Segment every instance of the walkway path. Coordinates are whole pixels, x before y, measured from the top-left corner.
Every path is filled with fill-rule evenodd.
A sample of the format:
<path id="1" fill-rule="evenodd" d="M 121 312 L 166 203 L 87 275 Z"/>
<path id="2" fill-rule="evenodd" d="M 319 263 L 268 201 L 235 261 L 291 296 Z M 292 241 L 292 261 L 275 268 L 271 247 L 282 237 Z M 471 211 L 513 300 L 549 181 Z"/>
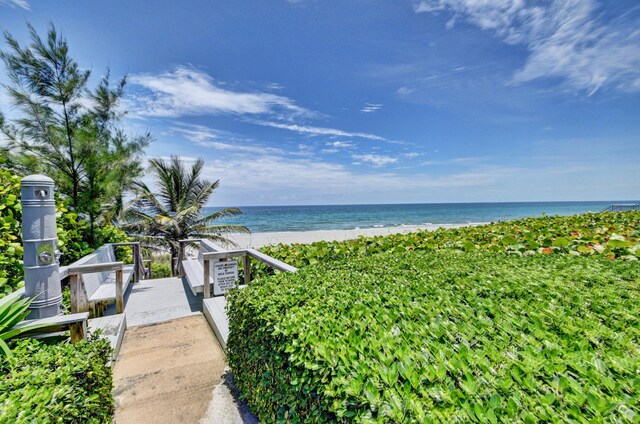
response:
<path id="1" fill-rule="evenodd" d="M 114 369 L 114 380 L 116 407 L 115 421 L 119 424 L 132 423 L 198 423 L 205 415 L 212 398 L 214 389 L 222 380 L 226 363 L 224 354 L 204 317 L 201 315 L 188 317 L 154 325 L 130 328 L 126 332 L 122 348 Z"/>
<path id="2" fill-rule="evenodd" d="M 202 311 L 202 296 L 194 296 L 188 287 L 186 282 L 179 278 L 164 278 L 162 279 L 142 280 L 138 283 L 133 284 L 131 289 L 125 295 L 125 313 L 128 327 L 153 324 L 193 315 L 199 315 Z M 107 315 L 115 314 L 115 305 L 110 305 L 106 312 Z"/>
<path id="3" fill-rule="evenodd" d="M 236 424 L 257 422 L 244 403 L 237 401 L 230 376 L 225 374 L 226 360 L 224 353 L 202 312 L 202 296 L 195 296 L 179 277 L 153 280 L 144 280 L 134 285 L 125 298 L 125 313 L 128 327 L 114 369 L 114 396 L 116 403 L 115 422 L 119 424 L 134 423 L 199 423 Z"/>

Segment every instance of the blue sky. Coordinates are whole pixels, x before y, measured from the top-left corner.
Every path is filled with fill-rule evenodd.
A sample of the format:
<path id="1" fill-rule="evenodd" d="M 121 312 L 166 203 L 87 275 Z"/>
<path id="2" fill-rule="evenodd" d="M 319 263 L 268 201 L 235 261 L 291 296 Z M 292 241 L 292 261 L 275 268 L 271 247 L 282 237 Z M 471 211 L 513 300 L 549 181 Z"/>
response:
<path id="1" fill-rule="evenodd" d="M 147 152 L 149 157 L 166 157 L 172 154 L 205 159 L 207 178 L 222 180 L 214 205 L 252 205 L 636 199 L 640 197 L 640 9 L 637 0 L 467 0 L 323 1 L 319 0 L 223 1 L 114 1 L 96 2 L 0 0 L 0 26 L 25 43 L 27 20 L 43 34 L 50 20 L 69 41 L 72 55 L 98 79 L 109 65 L 113 77 L 130 76 L 125 107 L 130 111 L 124 124 L 130 132 L 152 131 L 156 139 Z M 0 110 L 11 116 L 10 104 L 4 93 L 0 95 Z"/>

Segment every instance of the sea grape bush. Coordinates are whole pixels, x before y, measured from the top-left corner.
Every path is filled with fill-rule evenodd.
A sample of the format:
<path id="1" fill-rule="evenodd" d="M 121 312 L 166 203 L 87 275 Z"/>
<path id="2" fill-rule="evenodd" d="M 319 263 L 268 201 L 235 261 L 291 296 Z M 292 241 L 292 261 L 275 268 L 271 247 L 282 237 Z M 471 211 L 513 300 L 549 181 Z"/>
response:
<path id="1" fill-rule="evenodd" d="M 22 278 L 23 269 L 22 266 L 22 259 L 23 253 L 20 234 L 21 230 L 20 180 L 21 178 L 1 168 L 0 169 L 0 297 L 7 295 L 18 287 Z"/>
<path id="2" fill-rule="evenodd" d="M 0 422 L 5 423 L 111 423 L 113 411 L 112 382 L 112 370 L 108 364 L 112 350 L 107 339 L 97 339 L 82 341 L 76 344 L 64 343 L 48 344 L 32 339 L 27 339 L 17 342 L 12 351 L 12 356 L 0 362 L 0 412 Z"/>
<path id="3" fill-rule="evenodd" d="M 317 242 L 307 245 L 298 244 L 269 246 L 261 249 L 264 253 L 297 267 L 317 264 L 322 261 L 341 259 L 355 255 L 368 255 L 383 252 L 399 252 L 407 250 L 445 250 L 505 252 L 516 255 L 543 254 L 558 254 L 588 256 L 604 256 L 612 259 L 637 260 L 640 256 L 640 211 L 612 213 L 590 213 L 581 215 L 532 218 L 494 223 L 480 226 L 417 232 L 365 238 L 361 237 L 355 240 L 340 242 Z M 254 270 L 255 275 L 264 275 L 265 268 L 256 264 Z"/>
<path id="4" fill-rule="evenodd" d="M 254 413 L 264 422 L 286 421 L 299 422 L 525 422 L 638 422 L 640 415 L 640 263 L 555 255 L 514 256 L 479 252 L 409 252 L 403 251 L 329 262 L 299 270 L 296 274 L 281 273 L 228 294 L 229 331 L 228 356 L 236 384 Z"/>

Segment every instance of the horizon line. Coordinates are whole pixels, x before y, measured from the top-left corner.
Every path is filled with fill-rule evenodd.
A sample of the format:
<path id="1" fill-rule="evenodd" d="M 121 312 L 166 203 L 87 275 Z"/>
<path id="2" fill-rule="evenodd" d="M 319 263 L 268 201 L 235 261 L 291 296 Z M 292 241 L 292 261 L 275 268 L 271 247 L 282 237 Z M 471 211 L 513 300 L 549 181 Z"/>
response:
<path id="1" fill-rule="evenodd" d="M 387 203 L 338 203 L 316 204 L 280 204 L 258 205 L 226 205 L 222 206 L 206 205 L 205 208 L 224 208 L 261 207 L 311 207 L 334 206 L 381 206 L 404 205 L 465 205 L 476 204 L 480 205 L 485 204 L 511 204 L 534 203 L 598 203 L 621 204 L 635 204 L 640 203 L 640 200 L 621 200 L 544 200 L 522 201 L 488 201 L 466 202 L 409 202 Z"/>

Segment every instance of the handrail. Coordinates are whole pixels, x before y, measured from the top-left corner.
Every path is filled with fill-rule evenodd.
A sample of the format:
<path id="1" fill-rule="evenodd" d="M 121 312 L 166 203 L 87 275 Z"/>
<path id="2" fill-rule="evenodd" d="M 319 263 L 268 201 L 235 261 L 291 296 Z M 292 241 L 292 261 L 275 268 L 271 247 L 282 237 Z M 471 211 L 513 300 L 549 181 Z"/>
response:
<path id="1" fill-rule="evenodd" d="M 96 254 L 95 252 L 82 258 L 78 261 L 65 267 L 61 267 L 60 274 L 61 278 L 69 277 L 71 305 L 71 313 L 78 313 L 88 311 L 90 306 L 89 297 L 84 286 L 82 274 L 108 272 L 115 271 L 115 289 L 116 313 L 124 313 L 124 285 L 123 283 L 124 263 L 121 261 L 96 263 L 85 263 L 87 258 Z M 138 265 L 141 262 L 137 260 L 136 253 L 139 253 L 139 242 L 108 243 L 103 246 L 108 246 L 112 249 L 120 245 L 129 245 L 133 247 L 134 251 L 134 281 L 139 281 L 140 276 Z"/>
<path id="2" fill-rule="evenodd" d="M 132 246 L 132 254 L 134 263 L 135 277 L 135 281 L 138 282 L 142 279 L 143 276 L 150 278 L 151 269 L 150 267 L 148 272 L 144 265 L 144 259 L 141 252 L 140 246 L 140 242 L 118 242 L 109 244 L 113 247 L 126 246 Z"/>
<path id="3" fill-rule="evenodd" d="M 17 329 L 32 326 L 36 326 L 33 330 L 22 333 L 28 336 L 34 334 L 40 334 L 54 332 L 58 329 L 64 329 L 68 328 L 70 331 L 70 339 L 71 343 L 75 343 L 86 338 L 87 332 L 87 321 L 89 317 L 89 312 L 80 312 L 75 314 L 55 316 L 53 317 L 30 320 L 26 320 L 19 323 L 13 328 Z"/>
<path id="4" fill-rule="evenodd" d="M 599 213 L 610 212 L 619 212 L 635 210 L 640 210 L 640 203 L 628 203 L 626 204 L 612 204 L 600 211 Z"/>
<path id="5" fill-rule="evenodd" d="M 62 280 L 68 277 L 69 276 L 68 267 L 69 266 L 63 266 L 59 267 L 59 279 Z"/>
<path id="6" fill-rule="evenodd" d="M 248 284 L 251 279 L 251 272 L 250 259 L 253 258 L 276 270 L 286 272 L 297 272 L 297 268 L 294 267 L 252 248 L 231 250 L 225 250 L 209 240 L 208 244 L 213 247 L 214 251 L 206 252 L 202 252 L 204 279 L 203 294 L 205 298 L 209 298 L 211 294 L 210 292 L 211 288 L 206 282 L 210 281 L 210 272 L 209 265 L 211 261 L 215 262 L 230 258 L 239 257 L 243 257 L 244 284 Z M 180 240 L 179 264 L 180 276 L 185 277 L 182 261 L 185 259 L 184 254 L 184 243 L 193 242 L 193 239 Z M 203 240 L 199 239 L 196 241 L 200 242 Z"/>
<path id="7" fill-rule="evenodd" d="M 257 250 L 253 249 L 247 249 L 248 254 L 252 257 L 278 270 L 286 272 L 297 272 L 297 268 L 283 262 L 267 255 Z"/>
<path id="8" fill-rule="evenodd" d="M 117 270 L 121 270 L 125 267 L 123 262 L 109 262 L 107 263 L 101 263 L 81 265 L 69 266 L 68 269 L 68 274 L 71 275 L 90 273 L 105 272 Z"/>
<path id="9" fill-rule="evenodd" d="M 298 269 L 279 260 L 269 256 L 255 249 L 250 248 L 246 249 L 216 252 L 206 252 L 202 254 L 204 260 L 217 260 L 235 257 L 241 257 L 250 256 L 255 259 L 266 264 L 271 267 L 280 271 L 289 272 L 296 272 Z"/>
<path id="10" fill-rule="evenodd" d="M 235 257 L 245 257 L 249 252 L 245 249 L 238 250 L 223 251 L 209 252 L 202 252 L 203 259 L 215 260 L 219 260 L 224 259 Z"/>

